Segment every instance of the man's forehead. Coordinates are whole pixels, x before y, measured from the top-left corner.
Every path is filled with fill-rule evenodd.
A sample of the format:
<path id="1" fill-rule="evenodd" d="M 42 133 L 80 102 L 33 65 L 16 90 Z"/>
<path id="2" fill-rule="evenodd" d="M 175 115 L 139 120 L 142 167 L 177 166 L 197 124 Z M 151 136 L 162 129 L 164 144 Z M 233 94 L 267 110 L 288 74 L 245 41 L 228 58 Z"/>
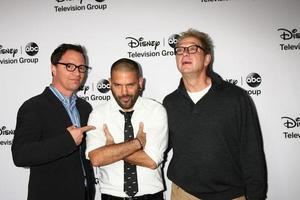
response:
<path id="1" fill-rule="evenodd" d="M 200 40 L 194 37 L 187 37 L 182 39 L 177 43 L 177 46 L 179 46 L 183 44 L 194 44 L 198 45 L 202 43 L 199 41 Z"/>

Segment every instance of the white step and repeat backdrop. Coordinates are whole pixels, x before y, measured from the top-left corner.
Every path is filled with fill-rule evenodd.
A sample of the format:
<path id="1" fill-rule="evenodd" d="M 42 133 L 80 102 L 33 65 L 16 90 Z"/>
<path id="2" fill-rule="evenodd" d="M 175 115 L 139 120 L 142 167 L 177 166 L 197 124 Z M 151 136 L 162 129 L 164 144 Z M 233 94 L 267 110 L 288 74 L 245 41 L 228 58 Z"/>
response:
<path id="1" fill-rule="evenodd" d="M 116 60 L 122 57 L 134 59 L 142 65 L 146 84 L 144 95 L 161 101 L 169 93 L 177 87 L 180 75 L 177 71 L 172 49 L 176 34 L 189 28 L 194 28 L 209 33 L 213 38 L 215 45 L 215 58 L 214 69 L 226 80 L 247 90 L 256 104 L 261 124 L 268 170 L 268 180 L 269 184 L 268 199 L 275 200 L 300 200 L 299 186 L 300 182 L 299 168 L 300 164 L 300 80 L 300 0 L 294 0 L 163 0 L 50 0 L 46 1 L 30 0 L 1 0 L 0 5 L 1 20 L 0 25 L 0 83 L 1 87 L 0 122 L 0 190 L 1 200 L 17 200 L 26 199 L 29 170 L 15 167 L 13 163 L 10 150 L 15 127 L 17 110 L 24 100 L 39 93 L 51 82 L 50 63 L 50 54 L 61 43 L 76 43 L 84 45 L 88 50 L 89 64 L 92 68 L 86 83 L 77 94 L 89 101 L 93 106 L 108 101 L 111 97 L 107 82 L 110 66 Z M 169 199 L 169 181 L 167 180 L 168 189 L 165 196 Z"/>

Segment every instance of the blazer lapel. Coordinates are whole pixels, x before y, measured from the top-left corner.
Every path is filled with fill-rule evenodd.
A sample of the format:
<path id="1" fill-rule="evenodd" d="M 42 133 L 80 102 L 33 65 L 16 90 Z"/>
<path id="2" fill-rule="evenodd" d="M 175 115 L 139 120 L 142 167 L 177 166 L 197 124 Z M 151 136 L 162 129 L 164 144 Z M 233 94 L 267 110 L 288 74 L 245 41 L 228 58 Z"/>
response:
<path id="1" fill-rule="evenodd" d="M 48 101 L 51 103 L 53 107 L 53 112 L 54 112 L 58 113 L 57 117 L 61 118 L 61 121 L 68 127 L 72 125 L 72 122 L 63 104 L 53 93 L 47 86 L 42 94 L 48 99 Z"/>

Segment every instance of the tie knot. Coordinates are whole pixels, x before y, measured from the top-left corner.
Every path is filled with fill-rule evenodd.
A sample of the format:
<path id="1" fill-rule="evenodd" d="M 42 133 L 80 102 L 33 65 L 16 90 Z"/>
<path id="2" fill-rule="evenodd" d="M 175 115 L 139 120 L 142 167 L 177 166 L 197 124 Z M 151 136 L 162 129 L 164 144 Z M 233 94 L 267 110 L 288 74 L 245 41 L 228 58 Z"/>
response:
<path id="1" fill-rule="evenodd" d="M 123 114 L 125 119 L 129 119 L 130 120 L 132 115 L 134 111 L 131 111 L 125 112 L 121 110 L 119 110 L 121 114 Z"/>

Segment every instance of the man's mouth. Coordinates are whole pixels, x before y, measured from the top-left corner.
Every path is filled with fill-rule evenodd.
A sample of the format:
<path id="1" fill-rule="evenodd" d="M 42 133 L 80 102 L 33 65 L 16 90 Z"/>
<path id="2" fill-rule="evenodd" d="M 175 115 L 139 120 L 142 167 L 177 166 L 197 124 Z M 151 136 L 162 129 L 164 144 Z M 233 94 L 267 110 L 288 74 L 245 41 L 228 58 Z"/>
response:
<path id="1" fill-rule="evenodd" d="M 130 96 L 124 96 L 120 98 L 122 99 L 121 100 L 125 102 L 128 102 L 130 100 Z"/>
<path id="2" fill-rule="evenodd" d="M 193 62 L 189 61 L 184 61 L 183 60 L 182 65 L 191 64 Z"/>

